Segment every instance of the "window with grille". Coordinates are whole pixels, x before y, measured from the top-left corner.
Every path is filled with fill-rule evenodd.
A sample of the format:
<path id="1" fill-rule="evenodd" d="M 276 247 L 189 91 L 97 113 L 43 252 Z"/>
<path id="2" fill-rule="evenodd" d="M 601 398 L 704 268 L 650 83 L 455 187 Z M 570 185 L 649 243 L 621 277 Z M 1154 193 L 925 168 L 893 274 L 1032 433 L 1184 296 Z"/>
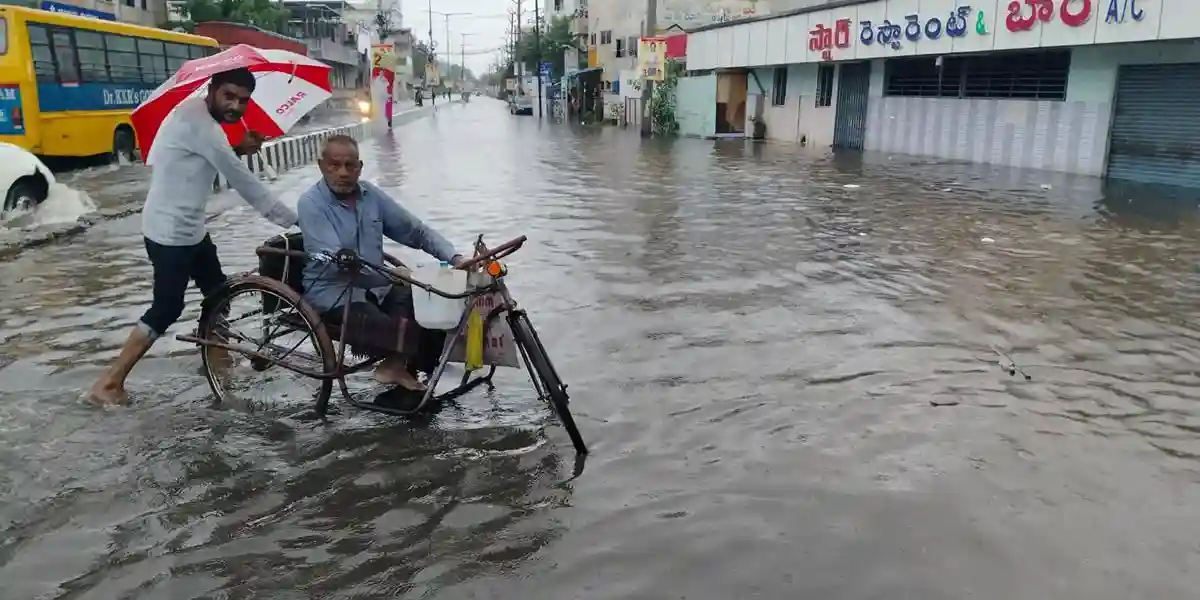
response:
<path id="1" fill-rule="evenodd" d="M 604 45 L 611 44 L 613 41 L 612 30 L 600 31 L 600 44 Z"/>
<path id="2" fill-rule="evenodd" d="M 788 74 L 786 67 L 778 67 L 774 69 L 772 91 L 772 105 L 777 106 L 783 106 L 786 101 L 787 76 Z"/>
<path id="3" fill-rule="evenodd" d="M 106 53 L 110 74 L 114 82 L 126 83 L 141 82 L 141 74 L 135 40 L 131 38 L 112 34 L 107 34 L 106 39 Z"/>
<path id="4" fill-rule="evenodd" d="M 103 34 L 91 31 L 75 30 L 75 35 L 81 80 L 85 82 L 110 82 L 105 53 Z"/>
<path id="5" fill-rule="evenodd" d="M 1070 66 L 1070 50 L 1039 50 L 972 56 L 944 57 L 940 68 L 934 57 L 918 57 L 888 60 L 885 67 L 885 95 L 954 98 L 978 98 L 1056 100 L 1065 100 L 1067 80 Z"/>
<path id="6" fill-rule="evenodd" d="M 628 56 L 634 57 L 638 56 L 639 40 L 639 36 L 629 36 L 627 43 L 627 52 Z"/>
<path id="7" fill-rule="evenodd" d="M 831 64 L 822 64 L 818 66 L 817 87 L 815 95 L 815 107 L 832 107 L 835 66 Z"/>
<path id="8" fill-rule="evenodd" d="M 615 56 L 619 58 L 625 56 L 625 40 L 620 38 L 616 39 L 615 52 Z"/>
<path id="9" fill-rule="evenodd" d="M 28 28 L 28 33 L 36 78 L 38 82 L 57 82 L 57 73 L 53 51 L 50 44 L 49 31 L 44 27 L 31 24 Z"/>
<path id="10" fill-rule="evenodd" d="M 70 31 L 60 29 L 51 32 L 51 40 L 57 68 L 57 75 L 60 82 L 69 82 L 78 83 L 80 80 L 74 45 L 72 44 Z"/>

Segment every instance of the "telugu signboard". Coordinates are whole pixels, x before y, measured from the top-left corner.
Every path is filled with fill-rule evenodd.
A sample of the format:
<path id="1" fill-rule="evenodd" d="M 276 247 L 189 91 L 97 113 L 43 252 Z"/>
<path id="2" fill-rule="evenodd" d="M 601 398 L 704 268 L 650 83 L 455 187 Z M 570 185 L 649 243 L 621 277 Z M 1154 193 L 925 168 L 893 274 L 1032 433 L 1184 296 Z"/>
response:
<path id="1" fill-rule="evenodd" d="M 845 60 L 864 60 L 918 55 L 935 56 L 966 53 L 1064 47 L 1160 40 L 1193 39 L 1197 36 L 1189 25 L 1200 18 L 1200 0 L 973 0 L 968 2 L 897 0 L 878 0 L 696 32 L 688 33 L 688 68 L 702 70 Z"/>
<path id="2" fill-rule="evenodd" d="M 372 44 L 371 48 L 372 64 L 373 71 L 377 70 L 396 71 L 397 56 L 393 43 L 383 43 L 381 44 Z"/>
<path id="3" fill-rule="evenodd" d="M 644 81 L 664 81 L 665 75 L 666 39 L 661 37 L 647 37 L 639 39 L 638 59 L 640 75 Z"/>

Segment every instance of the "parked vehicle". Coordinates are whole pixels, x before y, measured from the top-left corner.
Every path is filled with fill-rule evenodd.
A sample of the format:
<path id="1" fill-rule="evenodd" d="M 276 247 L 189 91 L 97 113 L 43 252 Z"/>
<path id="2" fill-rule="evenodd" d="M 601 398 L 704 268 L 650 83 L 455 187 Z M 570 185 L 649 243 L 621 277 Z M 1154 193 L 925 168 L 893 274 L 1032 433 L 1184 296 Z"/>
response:
<path id="1" fill-rule="evenodd" d="M 16 6 L 1 6 L 0 11 L 0 109 L 0 141 L 12 143 L 44 157 L 87 157 L 107 154 L 130 161 L 137 158 L 136 140 L 130 122 L 130 112 L 186 61 L 216 53 L 219 44 L 211 38 L 116 22 Z"/>
<path id="2" fill-rule="evenodd" d="M 0 209 L 0 219 L 7 219 L 13 212 L 30 210 L 46 200 L 50 187 L 56 182 L 53 173 L 35 155 L 16 145 L 0 141 L 0 185 L 5 192 L 3 205 Z"/>
<path id="3" fill-rule="evenodd" d="M 510 95 L 509 106 L 510 114 L 515 114 L 533 115 L 533 99 L 527 94 L 521 93 Z"/>

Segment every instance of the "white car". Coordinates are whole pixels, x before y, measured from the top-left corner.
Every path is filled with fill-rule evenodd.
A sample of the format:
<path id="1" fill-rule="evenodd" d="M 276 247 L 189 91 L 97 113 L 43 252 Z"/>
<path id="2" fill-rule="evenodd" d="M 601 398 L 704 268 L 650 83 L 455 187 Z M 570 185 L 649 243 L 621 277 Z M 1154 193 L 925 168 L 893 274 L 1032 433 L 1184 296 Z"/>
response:
<path id="1" fill-rule="evenodd" d="M 55 182 L 54 175 L 35 155 L 16 145 L 0 142 L 0 190 L 5 191 L 3 205 L 0 209 L 0 219 L 6 218 L 15 211 L 29 210 L 45 201 L 51 187 Z"/>
<path id="2" fill-rule="evenodd" d="M 519 114 L 533 115 L 533 100 L 528 94 L 520 93 L 513 95 L 510 99 L 509 106 L 510 114 Z"/>

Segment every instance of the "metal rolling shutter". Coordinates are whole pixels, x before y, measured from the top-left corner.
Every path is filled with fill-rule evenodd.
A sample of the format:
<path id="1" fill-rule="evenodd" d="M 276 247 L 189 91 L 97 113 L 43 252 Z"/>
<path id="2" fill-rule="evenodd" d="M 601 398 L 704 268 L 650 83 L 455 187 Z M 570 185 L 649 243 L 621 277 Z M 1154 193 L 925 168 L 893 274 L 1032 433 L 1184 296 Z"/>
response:
<path id="1" fill-rule="evenodd" d="M 1115 112 L 1112 125 L 1108 170 L 1108 178 L 1148 183 L 1166 184 L 1200 188 L 1200 64 L 1121 66 L 1119 72 Z"/>

